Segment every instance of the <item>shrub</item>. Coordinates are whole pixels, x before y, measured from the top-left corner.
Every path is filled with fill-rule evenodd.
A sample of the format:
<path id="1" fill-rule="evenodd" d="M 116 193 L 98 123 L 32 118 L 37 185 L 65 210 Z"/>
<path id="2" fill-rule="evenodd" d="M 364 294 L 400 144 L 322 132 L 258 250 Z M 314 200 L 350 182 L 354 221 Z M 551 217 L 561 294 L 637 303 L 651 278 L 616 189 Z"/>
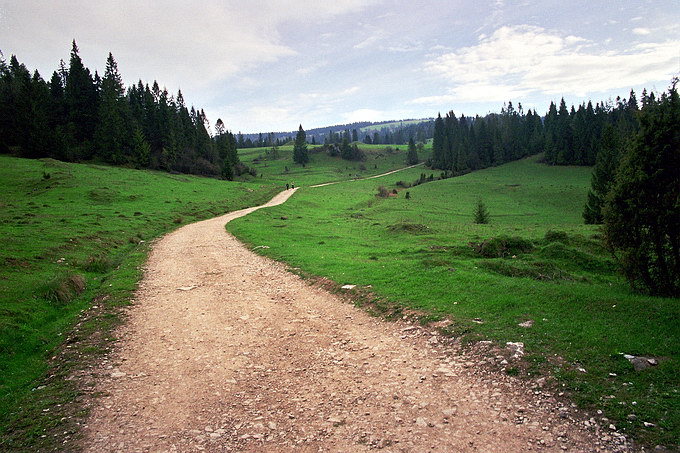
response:
<path id="1" fill-rule="evenodd" d="M 568 239 L 568 235 L 566 232 L 560 231 L 548 230 L 545 234 L 544 238 L 548 242 L 560 242 L 565 243 Z"/>
<path id="2" fill-rule="evenodd" d="M 389 191 L 385 186 L 380 186 L 379 185 L 377 197 L 385 198 L 389 197 L 390 192 Z"/>
<path id="3" fill-rule="evenodd" d="M 40 291 L 40 294 L 43 298 L 56 303 L 66 303 L 83 292 L 87 286 L 83 275 L 69 273 L 65 275 L 56 276 L 45 283 L 43 287 Z"/>
<path id="4" fill-rule="evenodd" d="M 519 237 L 500 236 L 495 238 L 490 239 L 478 244 L 472 244 L 478 254 L 487 258 L 491 258 L 506 257 L 516 255 L 520 253 L 530 252 L 534 247 L 532 242 L 523 238 Z"/>

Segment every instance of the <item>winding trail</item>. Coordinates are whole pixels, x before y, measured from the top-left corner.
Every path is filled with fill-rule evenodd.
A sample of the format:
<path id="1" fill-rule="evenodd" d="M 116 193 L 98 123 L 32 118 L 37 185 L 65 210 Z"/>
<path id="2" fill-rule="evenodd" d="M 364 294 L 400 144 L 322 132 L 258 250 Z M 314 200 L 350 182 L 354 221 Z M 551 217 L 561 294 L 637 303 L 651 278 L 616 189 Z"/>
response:
<path id="1" fill-rule="evenodd" d="M 92 410 L 84 431 L 83 448 L 89 452 L 302 451 L 362 452 L 377 449 L 396 452 L 441 452 L 606 451 L 594 433 L 581 428 L 571 407 L 561 407 L 551 393 L 525 387 L 511 377 L 480 371 L 484 366 L 458 353 L 457 347 L 415 325 L 382 322 L 318 287 L 312 287 L 286 270 L 284 265 L 254 254 L 224 230 L 225 223 L 261 208 L 284 203 L 295 191 L 290 189 L 277 195 L 268 203 L 183 227 L 159 240 L 153 248 L 127 321 L 120 329 L 114 354 L 99 365 L 97 391 L 103 395 L 92 399 Z"/>
<path id="2" fill-rule="evenodd" d="M 373 179 L 378 178 L 389 175 L 409 169 L 425 164 L 423 162 L 410 166 L 401 168 L 384 173 L 377 175 L 370 176 L 361 178 L 357 178 L 348 180 L 344 180 L 332 182 L 318 184 L 310 186 L 308 186 L 312 188 L 328 186 L 343 183 L 356 181 Z"/>

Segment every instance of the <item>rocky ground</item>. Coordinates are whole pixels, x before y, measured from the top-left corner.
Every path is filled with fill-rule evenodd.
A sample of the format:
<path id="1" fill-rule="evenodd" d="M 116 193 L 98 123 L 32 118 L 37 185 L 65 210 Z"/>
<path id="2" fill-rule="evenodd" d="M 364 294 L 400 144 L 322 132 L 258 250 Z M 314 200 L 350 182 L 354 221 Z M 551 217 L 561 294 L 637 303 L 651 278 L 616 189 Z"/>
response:
<path id="1" fill-rule="evenodd" d="M 119 339 L 114 352 L 93 371 L 98 383 L 90 400 L 92 411 L 84 430 L 83 449 L 94 452 L 199 451 L 366 451 L 421 452 L 628 451 L 625 438 L 588 418 L 538 382 L 528 383 L 496 371 L 488 364 L 509 359 L 510 352 L 493 350 L 486 342 L 464 353 L 450 340 L 409 322 L 388 323 L 372 317 L 319 287 L 314 287 L 287 271 L 284 265 L 256 255 L 224 231 L 224 224 L 252 208 L 181 228 L 154 244 L 142 283 L 124 326 L 116 333 Z M 286 190 L 269 204 L 279 204 L 294 192 Z"/>

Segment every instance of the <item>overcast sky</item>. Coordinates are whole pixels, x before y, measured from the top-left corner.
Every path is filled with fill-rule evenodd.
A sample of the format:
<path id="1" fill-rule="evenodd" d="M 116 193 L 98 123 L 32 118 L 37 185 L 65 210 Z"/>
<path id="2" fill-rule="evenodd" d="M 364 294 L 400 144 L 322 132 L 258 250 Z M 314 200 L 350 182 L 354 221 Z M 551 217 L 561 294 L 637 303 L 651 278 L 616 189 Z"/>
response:
<path id="1" fill-rule="evenodd" d="M 157 81 L 172 93 L 181 89 L 188 104 L 204 109 L 212 125 L 220 117 L 232 132 L 292 131 L 301 123 L 306 129 L 347 122 L 430 117 L 449 111 L 471 115 L 499 111 L 505 101 L 519 102 L 544 114 L 550 101 L 564 97 L 569 104 L 591 99 L 596 102 L 644 88 L 661 91 L 680 73 L 680 1 L 676 0 L 537 0 L 240 0 L 95 1 L 91 0 L 0 0 L 0 48 L 7 59 L 12 53 L 31 70 L 36 69 L 48 80 L 62 58 L 68 62 L 72 39 L 76 39 L 86 66 L 102 73 L 109 50 L 114 55 L 126 84 Z"/>

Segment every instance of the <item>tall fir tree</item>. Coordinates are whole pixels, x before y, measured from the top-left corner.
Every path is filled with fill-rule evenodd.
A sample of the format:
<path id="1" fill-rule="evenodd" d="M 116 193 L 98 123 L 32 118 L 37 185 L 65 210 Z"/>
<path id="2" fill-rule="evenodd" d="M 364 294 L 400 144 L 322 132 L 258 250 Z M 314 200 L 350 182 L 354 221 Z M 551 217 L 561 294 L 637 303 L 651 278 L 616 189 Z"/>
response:
<path id="1" fill-rule="evenodd" d="M 640 117 L 640 130 L 634 137 L 618 168 L 615 183 L 608 195 L 604 210 L 604 230 L 607 243 L 619 261 L 627 278 L 632 286 L 656 295 L 676 297 L 680 295 L 680 170 L 680 102 L 675 79 L 671 87 L 658 102 L 646 108 Z"/>
<path id="2" fill-rule="evenodd" d="M 93 157 L 94 151 L 91 143 L 98 120 L 98 94 L 97 87 L 89 69 L 84 66 L 79 54 L 79 50 L 74 39 L 72 46 L 68 72 L 65 88 L 65 100 L 70 132 L 72 136 L 72 142 L 79 145 L 74 154 L 75 159 Z"/>
<path id="3" fill-rule="evenodd" d="M 95 134 L 96 143 L 100 157 L 106 161 L 116 164 L 125 164 L 131 162 L 130 144 L 132 137 L 128 129 L 129 120 L 128 116 L 129 106 L 125 93 L 124 85 L 113 55 L 109 53 L 106 63 L 106 68 L 101 84 L 101 91 L 99 107 L 99 117 Z"/>
<path id="4" fill-rule="evenodd" d="M 307 164 L 310 160 L 306 141 L 306 134 L 301 124 L 295 138 L 293 153 L 293 158 L 294 162 L 303 165 Z"/>
<path id="5" fill-rule="evenodd" d="M 616 171 L 619 164 L 621 143 L 612 125 L 607 125 L 604 130 L 601 142 L 601 150 L 597 157 L 597 161 L 592 175 L 591 184 L 591 188 L 588 193 L 586 204 L 584 208 L 583 217 L 586 224 L 601 224 L 603 221 L 603 214 L 602 210 L 607 195 L 615 179 Z"/>
<path id="6" fill-rule="evenodd" d="M 412 137 L 409 140 L 408 144 L 408 148 L 407 159 L 406 161 L 407 165 L 414 165 L 418 163 L 419 162 L 416 145 Z"/>

